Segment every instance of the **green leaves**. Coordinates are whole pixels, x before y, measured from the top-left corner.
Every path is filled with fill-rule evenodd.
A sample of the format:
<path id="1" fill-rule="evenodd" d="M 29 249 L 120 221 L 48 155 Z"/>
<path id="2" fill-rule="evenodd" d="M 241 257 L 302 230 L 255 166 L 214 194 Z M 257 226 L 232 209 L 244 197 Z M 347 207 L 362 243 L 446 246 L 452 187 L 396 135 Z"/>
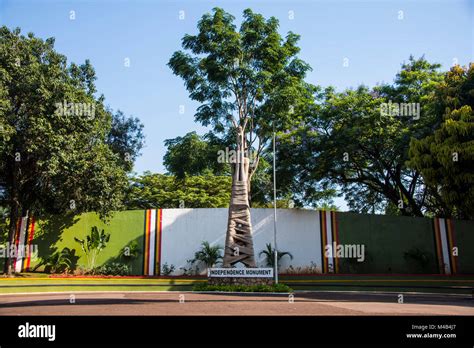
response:
<path id="1" fill-rule="evenodd" d="M 91 228 L 91 234 L 87 236 L 86 235 L 86 239 L 80 239 L 75 237 L 74 240 L 81 245 L 81 248 L 86 255 L 87 259 L 87 264 L 88 270 L 92 270 L 95 268 L 95 264 L 97 256 L 107 245 L 110 239 L 110 234 L 106 234 L 103 228 L 99 234 L 99 229 L 95 226 Z"/>
<path id="2" fill-rule="evenodd" d="M 317 105 L 302 117 L 302 126 L 290 133 L 280 137 L 281 141 L 278 150 L 280 181 L 288 192 L 295 192 L 308 204 L 318 204 L 337 189 L 343 193 L 351 209 L 361 212 L 383 211 L 390 205 L 399 206 L 399 214 L 422 216 L 426 206 L 424 199 L 424 187 L 419 173 L 406 165 L 411 137 L 419 137 L 430 132 L 436 124 L 435 106 L 427 104 L 433 97 L 442 75 L 437 70 L 440 65 L 428 63 L 424 58 L 416 59 L 412 58 L 405 64 L 392 85 L 378 86 L 372 89 L 362 85 L 355 89 L 349 89 L 339 93 L 330 88 L 323 91 L 316 91 Z M 421 115 L 395 115 L 382 112 L 385 103 L 409 103 L 421 104 Z"/>
<path id="3" fill-rule="evenodd" d="M 145 172 L 143 175 L 131 180 L 131 186 L 127 193 L 125 204 L 128 209 L 174 208 L 208 208 L 227 207 L 230 201 L 231 187 L 231 177 L 227 176 L 216 176 L 208 174 L 201 176 L 189 176 L 182 180 L 176 178 L 168 175 Z"/>
<path id="4" fill-rule="evenodd" d="M 218 261 L 222 259 L 221 251 L 224 247 L 217 245 L 211 246 L 208 241 L 203 241 L 201 245 L 201 249 L 195 253 L 194 262 L 198 261 L 204 263 L 207 268 L 213 267 Z"/>
<path id="5" fill-rule="evenodd" d="M 429 190 L 428 203 L 432 212 L 440 216 L 453 217 L 464 219 L 474 219 L 474 67 L 472 63 L 467 69 L 456 65 L 447 73 L 443 82 L 437 91 L 434 109 L 442 111 L 443 120 L 433 133 L 421 139 L 412 139 L 410 146 L 410 156 L 409 165 L 420 171 Z"/>
<path id="6" fill-rule="evenodd" d="M 182 179 L 190 175 L 202 175 L 211 173 L 217 175 L 229 173 L 230 169 L 228 164 L 218 162 L 218 151 L 225 149 L 227 144 L 223 141 L 209 134 L 203 137 L 196 134 L 196 132 L 190 132 L 183 136 L 172 139 L 165 140 L 165 144 L 168 148 L 164 158 L 164 165 L 168 171 L 179 179 Z"/>
<path id="7" fill-rule="evenodd" d="M 242 126 L 246 140 L 246 148 L 258 147 L 256 157 L 260 157 L 269 142 L 274 125 L 277 130 L 284 130 L 298 122 L 302 113 L 306 112 L 313 102 L 314 87 L 304 82 L 305 75 L 311 68 L 295 55 L 299 52 L 298 42 L 299 36 L 290 32 L 285 39 L 278 32 L 278 20 L 273 17 L 267 19 L 249 9 L 244 11 L 242 24 L 238 30 L 234 23 L 234 17 L 220 8 L 214 8 L 213 12 L 203 15 L 198 24 L 198 33 L 194 35 L 185 35 L 182 41 L 183 51 L 176 51 L 169 61 L 168 65 L 176 75 L 182 78 L 191 98 L 201 103 L 195 115 L 195 120 L 206 126 L 211 126 L 215 135 L 223 135 L 227 137 L 234 135 L 235 127 Z"/>
<path id="8" fill-rule="evenodd" d="M 4 26 L 0 30 L 0 184 L 5 193 L 0 202 L 10 206 L 12 212 L 21 210 L 36 214 L 49 213 L 61 214 L 68 213 L 75 214 L 85 211 L 97 211 L 104 219 L 110 212 L 122 208 L 123 193 L 127 185 L 127 173 L 132 169 L 133 163 L 143 143 L 142 126 L 137 119 L 127 118 L 120 112 L 114 114 L 103 105 L 103 97 L 95 98 L 95 71 L 88 59 L 82 65 L 68 64 L 66 57 L 54 51 L 54 39 L 41 40 L 33 35 L 22 36 L 19 29 L 12 32 Z M 18 203 L 11 206 L 13 199 Z"/>
<path id="9" fill-rule="evenodd" d="M 41 262 L 34 267 L 33 271 L 36 271 L 39 267 L 44 266 L 46 271 L 52 273 L 68 272 L 72 270 L 73 266 L 73 259 L 77 258 L 75 255 L 75 249 L 72 250 L 66 247 L 61 250 L 62 251 L 57 251 Z"/>
<path id="10" fill-rule="evenodd" d="M 259 257 L 260 256 L 264 255 L 265 261 L 266 266 L 270 267 L 274 267 L 275 263 L 275 249 L 273 249 L 271 244 L 267 242 L 266 247 L 267 248 L 263 250 L 259 253 Z M 278 262 L 285 256 L 287 256 L 291 259 L 293 259 L 293 255 L 289 252 L 287 252 L 277 251 L 277 258 Z"/>

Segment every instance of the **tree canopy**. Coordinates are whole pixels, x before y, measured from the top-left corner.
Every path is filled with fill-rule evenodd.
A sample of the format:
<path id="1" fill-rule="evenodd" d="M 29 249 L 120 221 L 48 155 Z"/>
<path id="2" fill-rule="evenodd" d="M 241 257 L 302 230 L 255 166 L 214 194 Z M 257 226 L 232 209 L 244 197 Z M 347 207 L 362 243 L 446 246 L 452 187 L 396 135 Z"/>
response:
<path id="1" fill-rule="evenodd" d="M 127 191 L 125 202 L 127 209 L 173 208 L 211 208 L 228 207 L 230 198 L 231 180 L 230 176 L 216 176 L 211 174 L 203 175 L 189 176 L 183 179 L 179 179 L 174 176 L 154 173 L 146 172 L 144 174 L 132 179 L 130 188 Z"/>
<path id="2" fill-rule="evenodd" d="M 213 133 L 209 133 L 203 136 L 199 136 L 196 132 L 190 132 L 183 136 L 165 140 L 165 146 L 167 146 L 167 151 L 163 159 L 163 163 L 168 172 L 180 179 L 190 176 L 211 173 L 215 175 L 230 175 L 230 168 L 227 162 L 219 163 L 218 158 L 218 152 L 227 146 L 232 145 L 228 141 L 216 137 Z"/>
<path id="3" fill-rule="evenodd" d="M 443 81 L 438 88 L 436 95 L 436 107 L 442 117 L 440 124 L 433 133 L 421 139 L 413 138 L 410 147 L 410 165 L 421 173 L 428 188 L 427 201 L 431 212 L 439 216 L 452 216 L 465 219 L 474 219 L 474 67 L 472 62 L 469 67 L 463 68 L 455 65 L 446 75 Z"/>
<path id="4" fill-rule="evenodd" d="M 3 188 L 3 200 L 24 210 L 58 212 L 71 211 L 72 206 L 76 212 L 91 210 L 104 214 L 121 206 L 123 188 L 127 185 L 126 175 L 141 147 L 143 138 L 138 120 L 125 118 L 120 112 L 115 115 L 104 107 L 104 96 L 95 97 L 95 71 L 88 60 L 83 65 L 67 64 L 66 57 L 54 51 L 54 39 L 41 40 L 30 33 L 27 37 L 21 35 L 19 29 L 12 31 L 3 26 L 0 30 L 0 73 L 1 109 L 0 182 Z M 125 162 L 124 152 L 131 154 L 129 163 Z"/>
<path id="5" fill-rule="evenodd" d="M 404 215 L 422 216 L 427 209 L 426 198 L 426 187 L 420 172 L 414 168 L 407 165 L 409 145 L 412 138 L 421 138 L 432 132 L 437 123 L 436 109 L 432 103 L 435 91 L 442 79 L 438 64 L 431 64 L 423 58 L 417 59 L 410 57 L 409 61 L 403 65 L 393 84 L 377 86 L 371 89 L 365 86 L 338 92 L 331 88 L 324 89 L 319 96 L 318 106 L 304 121 L 302 126 L 283 136 L 279 150 L 279 164 L 280 178 L 285 181 L 289 190 L 301 193 L 302 198 L 310 202 L 318 199 L 325 188 L 341 189 L 351 209 L 363 212 L 386 211 L 390 209 Z M 383 109 L 393 105 L 412 108 L 412 115 L 403 115 L 396 112 L 383 112 Z"/>
<path id="6" fill-rule="evenodd" d="M 285 129 L 298 118 L 303 107 L 312 102 L 313 86 L 303 80 L 310 69 L 309 65 L 297 57 L 299 36 L 290 31 L 284 39 L 278 32 L 279 22 L 274 16 L 265 21 L 263 16 L 248 9 L 243 12 L 243 21 L 238 31 L 235 25 L 233 16 L 220 8 L 215 8 L 212 14 L 206 13 L 199 22 L 197 35 L 185 35 L 182 40 L 182 46 L 187 51 L 178 51 L 173 54 L 168 64 L 175 74 L 182 78 L 189 93 L 190 98 L 201 103 L 195 115 L 195 120 L 206 126 L 211 126 L 216 136 L 220 134 L 225 136 L 236 135 L 238 125 L 242 127 L 246 142 L 246 150 L 255 149 L 255 165 L 249 171 L 250 179 L 258 166 L 258 162 L 263 151 L 271 139 L 272 128 Z"/>
<path id="7" fill-rule="evenodd" d="M 131 163 L 138 153 L 142 145 L 141 125 L 137 119 L 127 119 L 120 113 L 114 114 L 104 106 L 104 96 L 95 97 L 95 72 L 89 60 L 82 65 L 68 64 L 66 57 L 55 51 L 53 38 L 43 40 L 30 33 L 26 36 L 22 35 L 19 28 L 11 31 L 6 27 L 0 27 L 0 188 L 0 205 L 8 207 L 9 213 L 9 239 L 13 238 L 17 219 L 27 213 L 39 215 L 46 213 L 79 213 L 83 211 L 96 211 L 103 217 L 122 206 L 123 193 L 127 186 L 127 173 L 132 167 Z M 124 153 L 128 153 L 130 157 L 124 158 Z"/>

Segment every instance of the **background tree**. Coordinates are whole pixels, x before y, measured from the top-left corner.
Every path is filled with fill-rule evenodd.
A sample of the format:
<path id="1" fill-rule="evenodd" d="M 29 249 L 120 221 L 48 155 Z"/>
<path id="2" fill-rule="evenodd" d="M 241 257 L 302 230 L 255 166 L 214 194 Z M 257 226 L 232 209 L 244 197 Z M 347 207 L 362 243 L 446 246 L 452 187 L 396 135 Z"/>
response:
<path id="1" fill-rule="evenodd" d="M 125 163 L 115 145 L 119 136 L 111 135 L 113 120 L 118 120 L 115 125 L 122 124 L 123 118 L 116 119 L 103 105 L 104 97 L 95 97 L 95 72 L 89 61 L 79 66 L 74 64 L 68 66 L 66 57 L 54 51 L 54 38 L 43 41 L 30 33 L 25 38 L 18 28 L 12 31 L 2 26 L 0 33 L 0 181 L 1 205 L 7 207 L 9 212 L 8 242 L 13 242 L 18 218 L 28 213 L 38 215 L 45 213 L 79 213 L 83 211 L 97 211 L 103 217 L 122 206 L 123 193 L 127 186 L 127 171 L 132 167 Z M 129 143 L 136 144 L 129 150 L 133 159 L 143 136 L 132 131 L 122 131 L 122 140 L 129 135 L 137 137 Z M 79 112 L 73 105 L 88 106 L 89 113 Z M 11 265 L 8 261 L 8 271 L 12 272 Z"/>
<path id="2" fill-rule="evenodd" d="M 202 103 L 195 115 L 195 120 L 206 126 L 211 126 L 215 133 L 234 137 L 234 148 L 240 155 L 232 170 L 232 189 L 224 261 L 224 266 L 228 266 L 241 262 L 246 266 L 255 267 L 255 261 L 252 240 L 248 194 L 250 190 L 249 186 L 259 162 L 262 152 L 271 139 L 272 126 L 277 130 L 285 129 L 296 120 L 302 108 L 312 101 L 313 87 L 304 82 L 305 73 L 311 68 L 296 56 L 299 51 L 297 45 L 298 35 L 290 32 L 284 40 L 278 32 L 278 20 L 273 17 L 267 20 L 248 9 L 244 11 L 242 23 L 238 31 L 235 25 L 233 16 L 219 8 L 215 8 L 212 14 L 207 13 L 198 21 L 198 35 L 185 35 L 182 41 L 183 48 L 189 52 L 178 51 L 173 54 L 168 64 L 175 74 L 183 79 L 192 99 Z M 255 149 L 255 165 L 250 165 L 249 152 Z M 234 251 L 239 250 L 238 256 Z"/>
<path id="3" fill-rule="evenodd" d="M 229 162 L 225 162 L 219 161 L 220 154 L 225 153 L 225 149 L 232 149 L 232 144 L 233 138 L 220 138 L 210 132 L 201 137 L 194 132 L 190 132 L 183 136 L 165 140 L 167 151 L 164 157 L 164 164 L 167 171 L 178 179 L 184 179 L 190 176 L 207 176 L 211 175 L 218 176 L 226 176 L 231 177 L 231 167 Z M 260 158 L 258 167 L 255 171 L 251 185 L 252 190 L 249 194 L 250 207 L 266 207 L 272 204 L 272 192 L 273 188 L 272 175 L 272 168 L 264 153 Z M 185 180 L 187 189 L 195 182 L 200 182 L 193 180 Z M 227 201 L 225 206 L 229 206 Z"/>
<path id="4" fill-rule="evenodd" d="M 114 153 L 118 155 L 122 166 L 128 171 L 133 170 L 133 164 L 135 161 L 144 145 L 143 125 L 138 118 L 125 116 L 123 112 L 119 110 L 115 113 L 110 110 L 107 111 L 112 115 L 112 123 L 111 128 L 107 136 L 106 142 Z"/>
<path id="5" fill-rule="evenodd" d="M 419 140 L 413 139 L 410 145 L 410 165 L 420 172 L 428 189 L 426 201 L 431 211 L 438 216 L 453 217 L 464 219 L 474 219 L 474 66 L 472 62 L 467 69 L 456 65 L 447 73 L 443 82 L 439 87 L 436 94 L 436 105 L 434 109 L 439 110 L 440 125 L 433 133 Z"/>
<path id="6" fill-rule="evenodd" d="M 158 207 L 163 208 L 209 208 L 228 207 L 230 196 L 231 182 L 231 178 L 227 176 L 204 175 L 202 176 L 190 176 L 183 179 L 178 179 L 173 176 L 146 172 L 142 175 L 131 179 L 131 183 L 126 195 L 125 202 L 126 209 L 149 209 Z"/>
<path id="7" fill-rule="evenodd" d="M 230 167 L 225 163 L 218 163 L 218 151 L 230 145 L 226 141 L 216 137 L 211 133 L 201 136 L 197 135 L 196 132 L 190 132 L 183 136 L 165 140 L 165 145 L 168 148 L 163 161 L 165 167 L 169 173 L 175 175 L 178 179 L 182 179 L 190 175 L 201 175 L 205 174 L 222 175 L 230 175 Z"/>
<path id="8" fill-rule="evenodd" d="M 281 143 L 278 149 L 279 176 L 289 190 L 297 191 L 305 202 L 311 202 L 321 199 L 326 190 L 341 190 L 352 210 L 363 212 L 383 211 L 395 207 L 399 213 L 405 215 L 422 216 L 426 208 L 426 189 L 419 171 L 406 165 L 411 137 L 418 138 L 430 133 L 437 122 L 433 106 L 431 102 L 437 85 L 441 82 L 442 75 L 438 70 L 440 65 L 427 62 L 424 58 L 416 59 L 410 57 L 409 61 L 402 65 L 402 69 L 397 75 L 393 84 L 378 86 L 372 89 L 363 86 L 338 93 L 332 88 L 323 89 L 317 96 L 317 105 L 308 116 L 300 127 L 281 137 Z M 381 114 L 381 105 L 388 102 L 397 103 L 420 103 L 421 107 L 419 119 L 416 114 L 412 117 Z"/>

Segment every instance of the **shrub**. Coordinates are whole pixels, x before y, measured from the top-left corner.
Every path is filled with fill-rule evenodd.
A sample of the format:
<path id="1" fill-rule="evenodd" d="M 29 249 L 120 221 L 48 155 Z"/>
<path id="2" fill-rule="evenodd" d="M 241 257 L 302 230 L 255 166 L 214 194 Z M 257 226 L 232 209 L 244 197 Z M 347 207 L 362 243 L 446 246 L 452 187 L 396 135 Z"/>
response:
<path id="1" fill-rule="evenodd" d="M 81 245 L 81 248 L 86 255 L 87 259 L 87 268 L 92 271 L 95 267 L 96 259 L 98 255 L 106 246 L 110 239 L 110 234 L 106 234 L 103 228 L 99 234 L 98 228 L 95 226 L 91 228 L 91 233 L 84 240 L 74 237 L 75 241 Z"/>
<path id="2" fill-rule="evenodd" d="M 73 269 L 72 261 L 75 255 L 75 251 L 65 247 L 59 252 L 54 253 L 34 267 L 33 271 L 36 271 L 40 266 L 44 266 L 45 272 L 50 273 L 68 273 Z"/>
<path id="3" fill-rule="evenodd" d="M 78 267 L 73 271 L 73 275 L 78 276 L 82 276 L 90 274 L 90 271 L 87 271 L 84 267 L 80 266 Z"/>
<path id="4" fill-rule="evenodd" d="M 180 267 L 180 268 L 185 276 L 190 275 L 195 275 L 199 274 L 199 267 L 194 263 L 196 262 L 195 259 L 188 259 L 190 260 L 186 260 L 186 264 L 184 267 Z"/>
<path id="5" fill-rule="evenodd" d="M 300 266 L 294 267 L 291 265 L 286 269 L 285 269 L 283 273 L 290 274 L 296 274 L 294 275 L 303 274 L 320 274 L 322 273 L 320 267 L 316 265 L 312 260 L 310 266 Z"/>
<path id="6" fill-rule="evenodd" d="M 210 285 L 206 283 L 201 283 L 193 286 L 193 291 L 210 291 L 233 292 L 282 292 L 286 293 L 294 291 L 286 285 L 281 283 L 272 285 L 254 285 L 250 286 L 242 285 Z"/>
<path id="7" fill-rule="evenodd" d="M 137 241 L 132 241 L 130 244 L 123 248 L 121 252 L 121 256 L 126 262 L 130 262 L 138 257 L 141 252 Z"/>
<path id="8" fill-rule="evenodd" d="M 175 270 L 175 266 L 173 264 L 169 265 L 166 263 L 164 263 L 162 267 L 161 274 L 165 276 L 167 276 L 174 272 Z"/>
<path id="9" fill-rule="evenodd" d="M 93 275 L 105 275 L 120 276 L 124 276 L 129 274 L 129 268 L 127 265 L 119 263 L 113 263 L 105 265 L 96 268 L 90 273 Z"/>
<path id="10" fill-rule="evenodd" d="M 274 268 L 275 260 L 275 251 L 270 243 L 266 243 L 266 249 L 261 251 L 258 256 L 260 256 L 264 255 L 265 261 L 266 266 Z M 288 256 L 291 259 L 293 259 L 293 255 L 289 252 L 277 251 L 277 257 L 278 265 L 280 265 L 280 261 L 284 256 Z"/>
<path id="11" fill-rule="evenodd" d="M 426 252 L 415 247 L 416 248 L 412 248 L 404 253 L 404 258 L 410 265 L 413 264 L 413 272 L 419 272 L 428 273 L 432 270 L 430 266 L 431 260 L 430 255 Z"/>
<path id="12" fill-rule="evenodd" d="M 211 246 L 209 242 L 203 241 L 201 245 L 201 249 L 195 253 L 194 262 L 200 262 L 205 264 L 206 268 L 210 268 L 219 262 L 222 258 L 221 254 L 222 246 L 217 245 Z"/>

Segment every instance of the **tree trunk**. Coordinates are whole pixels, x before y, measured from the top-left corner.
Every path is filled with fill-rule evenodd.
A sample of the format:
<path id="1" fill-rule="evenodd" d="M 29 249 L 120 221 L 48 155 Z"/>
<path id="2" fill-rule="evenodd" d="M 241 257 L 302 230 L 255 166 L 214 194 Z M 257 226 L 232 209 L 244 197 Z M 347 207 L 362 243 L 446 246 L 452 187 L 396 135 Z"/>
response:
<path id="1" fill-rule="evenodd" d="M 224 252 L 223 267 L 230 267 L 241 261 L 247 267 L 256 267 L 253 244 L 248 191 L 249 164 L 249 160 L 245 155 L 245 138 L 241 127 L 239 126 L 237 138 L 237 154 L 236 162 L 233 166 L 232 185 L 232 190 L 228 218 L 228 223 L 225 248 Z"/>
<path id="2" fill-rule="evenodd" d="M 18 181 L 19 166 L 17 161 L 13 161 L 11 168 L 12 168 L 11 181 L 10 204 L 9 224 L 8 237 L 8 245 L 7 256 L 5 260 L 4 267 L 4 273 L 10 275 L 14 273 L 13 264 L 13 260 L 10 254 L 11 246 L 15 244 L 15 239 L 17 230 L 18 222 L 20 216 L 21 210 L 19 199 Z"/>
<path id="3" fill-rule="evenodd" d="M 7 256 L 4 263 L 3 272 L 9 275 L 13 274 L 14 271 L 13 266 L 13 260 L 10 254 L 11 246 L 15 244 L 15 239 L 17 231 L 18 225 L 18 221 L 22 212 L 21 207 L 19 193 L 19 186 L 20 166 L 18 162 L 14 158 L 13 161 L 10 165 L 11 171 L 11 175 L 10 180 L 11 180 L 10 203 L 10 211 L 9 218 L 10 220 L 8 230 L 8 237 L 7 242 L 9 243 L 7 252 Z"/>
<path id="4" fill-rule="evenodd" d="M 15 199 L 11 205 L 10 209 L 9 220 L 8 243 L 7 257 L 6 257 L 4 265 L 4 273 L 9 275 L 13 274 L 14 269 L 13 268 L 13 260 L 10 254 L 11 246 L 15 244 L 15 240 L 17 229 L 18 221 L 20 213 L 20 208 L 17 201 Z"/>

